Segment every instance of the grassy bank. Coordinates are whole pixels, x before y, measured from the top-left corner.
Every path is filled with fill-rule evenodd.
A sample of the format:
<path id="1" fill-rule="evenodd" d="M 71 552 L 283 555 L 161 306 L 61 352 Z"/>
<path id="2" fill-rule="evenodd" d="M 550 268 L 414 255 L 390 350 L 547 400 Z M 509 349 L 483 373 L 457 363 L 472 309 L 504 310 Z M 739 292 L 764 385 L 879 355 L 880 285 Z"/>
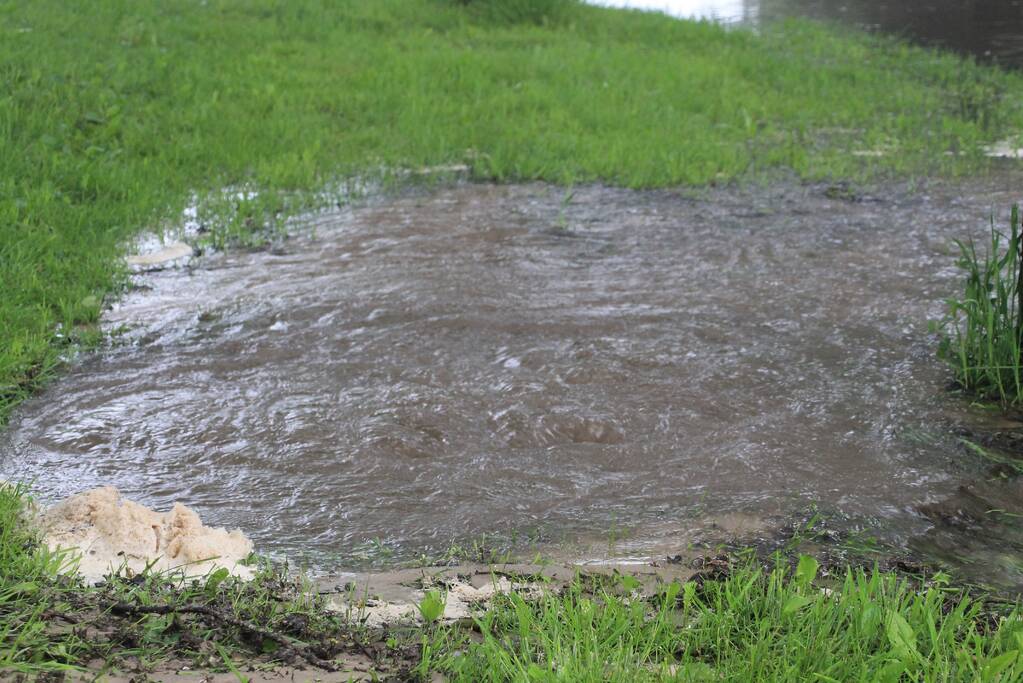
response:
<path id="1" fill-rule="evenodd" d="M 193 194 L 207 208 L 204 221 L 216 243 L 250 237 L 287 214 L 324 199 L 343 177 L 380 175 L 383 170 L 466 161 L 477 179 L 541 179 L 562 183 L 600 181 L 637 187 L 728 182 L 785 170 L 803 178 L 961 172 L 982 166 L 977 147 L 1023 129 L 1023 79 L 948 56 L 860 35 L 846 35 L 806 23 L 790 23 L 757 35 L 658 16 L 562 4 L 554 21 L 509 22 L 507 17 L 442 0 L 376 0 L 369 2 L 234 0 L 143 2 L 103 0 L 87 3 L 0 1 L 0 419 L 57 366 L 69 345 L 92 340 L 102 303 L 123 281 L 116 261 L 125 240 L 143 230 L 173 224 Z M 259 188 L 257 200 L 222 200 L 222 187 Z"/>
<path id="2" fill-rule="evenodd" d="M 637 581 L 628 576 L 594 585 L 584 580 L 531 601 L 515 594 L 503 598 L 474 624 L 473 631 L 439 630 L 427 637 L 419 672 L 442 671 L 455 681 L 924 681 L 1014 681 L 1023 677 L 1023 621 L 1018 610 L 989 611 L 990 607 L 947 585 L 943 579 L 923 584 L 872 571 L 852 570 L 818 583 L 816 560 L 804 555 L 794 573 L 783 565 L 766 570 L 754 565 L 741 565 L 716 579 L 671 583 L 647 599 L 639 599 L 629 588 Z"/>
<path id="3" fill-rule="evenodd" d="M 779 559 L 764 566 L 748 559 L 730 564 L 717 560 L 685 582 L 674 581 L 647 589 L 631 575 L 600 576 L 580 574 L 574 579 L 500 596 L 468 624 L 434 624 L 445 599 L 443 592 L 428 592 L 419 608 L 430 623 L 376 631 L 328 609 L 317 589 L 266 565 L 249 584 L 217 572 L 191 583 L 153 574 L 90 588 L 55 572 L 66 560 L 39 547 L 32 531 L 18 520 L 25 513 L 25 492 L 11 487 L 0 489 L 0 673 L 103 673 L 154 681 L 184 668 L 233 673 L 239 681 L 257 677 L 279 665 L 305 667 L 322 672 L 356 666 L 375 671 L 382 679 L 478 681 L 793 681 L 1013 681 L 1023 676 L 1023 615 L 1017 605 L 969 595 L 940 574 L 926 580 L 859 568 L 826 571 L 808 556 L 790 564 Z"/>

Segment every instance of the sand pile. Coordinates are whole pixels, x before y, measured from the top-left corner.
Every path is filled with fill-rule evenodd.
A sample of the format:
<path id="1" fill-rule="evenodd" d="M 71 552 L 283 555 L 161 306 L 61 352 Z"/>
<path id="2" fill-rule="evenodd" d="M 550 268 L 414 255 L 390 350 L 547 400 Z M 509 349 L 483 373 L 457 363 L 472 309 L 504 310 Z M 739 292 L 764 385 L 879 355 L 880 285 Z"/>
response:
<path id="1" fill-rule="evenodd" d="M 251 569 L 237 564 L 252 552 L 252 543 L 242 532 L 204 526 L 196 512 L 178 503 L 168 513 L 159 513 L 134 502 L 122 499 L 116 487 L 101 487 L 73 496 L 47 509 L 40 517 L 45 543 L 52 549 L 76 548 L 81 557 L 78 570 L 87 581 L 97 581 L 107 574 L 121 570 L 130 574 L 139 573 L 150 563 L 154 572 L 180 568 L 188 576 L 201 576 L 219 567 L 225 567 L 234 574 L 246 578 L 251 575 Z"/>

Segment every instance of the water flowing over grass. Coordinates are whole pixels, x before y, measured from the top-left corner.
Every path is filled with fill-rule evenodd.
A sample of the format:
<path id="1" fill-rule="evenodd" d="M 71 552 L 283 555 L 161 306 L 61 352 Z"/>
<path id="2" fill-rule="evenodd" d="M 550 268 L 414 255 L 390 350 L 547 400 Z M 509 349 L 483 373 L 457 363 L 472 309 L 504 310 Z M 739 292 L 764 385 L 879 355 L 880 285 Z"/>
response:
<path id="1" fill-rule="evenodd" d="M 102 0 L 86 3 L 0 0 L 0 417 L 42 382 L 75 346 L 97 340 L 95 326 L 103 305 L 125 280 L 118 259 L 126 240 L 141 231 L 175 225 L 191 199 L 205 206 L 204 225 L 218 244 L 257 236 L 289 214 L 342 198 L 339 180 L 380 176 L 387 170 L 466 162 L 475 180 L 542 180 L 565 184 L 598 181 L 632 187 L 724 183 L 784 172 L 804 179 L 974 171 L 983 166 L 982 146 L 1023 130 L 1023 77 L 917 47 L 796 21 L 755 33 L 654 15 L 540 0 L 452 2 L 448 0 L 324 1 L 233 0 L 141 2 Z M 224 187 L 259 190 L 255 198 L 224 201 Z M 496 7 L 517 9 L 503 20 L 479 20 Z"/>
<path id="2" fill-rule="evenodd" d="M 982 397 L 1013 405 L 1023 404 L 1023 369 L 1020 364 L 1023 342 L 1023 237 L 1018 206 L 1012 206 L 1008 233 L 997 230 L 992 220 L 990 239 L 983 253 L 979 253 L 973 241 L 956 241 L 960 254 L 957 265 L 966 273 L 962 297 L 948 300 L 948 312 L 943 324 L 944 337 L 939 348 L 941 355 L 951 364 L 958 382 L 966 389 Z"/>
<path id="3" fill-rule="evenodd" d="M 630 187 L 719 184 L 784 175 L 807 179 L 973 172 L 984 167 L 983 146 L 1023 131 L 1023 77 L 891 40 L 794 21 L 755 33 L 654 15 L 589 7 L 566 0 L 203 0 L 0 1 L 0 422 L 78 346 L 97 342 L 100 311 L 126 282 L 120 258 L 133 235 L 178 224 L 185 206 L 196 202 L 213 244 L 255 240 L 289 215 L 343 199 L 345 180 L 383 178 L 395 170 L 464 162 L 475 180 L 542 180 L 558 183 L 603 182 Z M 581 582 L 533 602 L 512 594 L 477 621 L 480 638 L 432 627 L 423 632 L 421 674 L 441 670 L 457 680 L 1019 680 L 1023 673 L 1023 631 L 1018 610 L 993 610 L 940 580 L 921 587 L 878 572 L 855 572 L 819 585 L 816 564 L 804 560 L 794 573 L 751 566 L 719 578 L 665 587 L 653 601 L 634 597 L 628 581 L 600 589 Z M 23 520 L 30 509 L 23 489 L 0 485 L 0 671 L 64 671 L 94 658 L 192 656 L 210 666 L 209 642 L 253 658 L 316 641 L 327 657 L 355 644 L 350 627 L 324 610 L 322 597 L 280 571 L 266 569 L 252 585 L 217 576 L 183 586 L 152 575 L 91 588 L 56 573 L 66 558 L 42 548 Z M 953 306 L 946 356 L 957 361 L 963 385 L 1006 401 L 1020 402 L 1018 215 L 1009 236 L 994 238 L 986 260 L 964 243 L 967 291 Z M 235 621 L 206 621 L 173 613 L 187 604 L 232 615 Z M 256 625 L 276 628 L 279 639 L 254 638 Z M 224 188 L 252 190 L 238 197 Z"/>

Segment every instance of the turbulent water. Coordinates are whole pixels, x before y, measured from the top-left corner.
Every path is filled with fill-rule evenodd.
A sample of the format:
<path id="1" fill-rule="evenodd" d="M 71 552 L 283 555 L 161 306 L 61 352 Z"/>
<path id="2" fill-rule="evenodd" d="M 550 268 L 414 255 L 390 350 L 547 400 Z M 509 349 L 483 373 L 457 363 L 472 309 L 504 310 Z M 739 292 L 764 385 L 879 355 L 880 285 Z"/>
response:
<path id="1" fill-rule="evenodd" d="M 793 186 L 687 194 L 609 189 L 470 185 L 379 199 L 315 219 L 315 234 L 298 236 L 273 251 L 231 253 L 208 259 L 191 270 L 154 273 L 106 315 L 108 328 L 129 327 L 110 348 L 85 358 L 46 391 L 24 405 L 0 441 L 0 475 L 30 481 L 48 498 L 107 483 L 145 504 L 164 508 L 177 499 L 198 508 L 206 522 L 246 529 L 262 550 L 341 557 L 374 538 L 404 556 L 484 533 L 527 533 L 534 529 L 599 533 L 614 524 L 653 528 L 728 512 L 787 514 L 812 504 L 899 541 L 928 528 L 918 506 L 941 500 L 983 467 L 956 443 L 954 427 L 961 402 L 947 393 L 949 374 L 936 359 L 927 324 L 958 285 L 950 239 L 983 233 L 991 212 L 1006 213 L 1015 183 L 994 181 L 854 197 L 843 188 Z"/>

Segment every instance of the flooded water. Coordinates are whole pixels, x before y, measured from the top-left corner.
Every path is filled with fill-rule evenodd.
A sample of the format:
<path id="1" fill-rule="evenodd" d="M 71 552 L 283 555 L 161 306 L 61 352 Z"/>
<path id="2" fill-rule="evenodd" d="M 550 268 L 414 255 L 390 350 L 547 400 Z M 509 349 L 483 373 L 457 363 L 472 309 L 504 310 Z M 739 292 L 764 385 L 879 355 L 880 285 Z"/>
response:
<path id="1" fill-rule="evenodd" d="M 943 47 L 1015 68 L 1023 67 L 1023 0 L 916 0 L 900 2 L 896 0 L 594 0 L 594 4 L 610 5 L 662 11 L 682 17 L 704 18 L 753 26 L 790 17 L 807 17 L 898 35 L 927 45 Z"/>
<path id="2" fill-rule="evenodd" d="M 713 190 L 697 195 L 586 187 L 571 194 L 546 186 L 468 185 L 377 200 L 316 219 L 315 234 L 290 239 L 281 250 L 214 256 L 191 271 L 172 270 L 141 277 L 141 287 L 106 315 L 109 328 L 130 327 L 112 347 L 86 358 L 22 408 L 0 440 L 0 476 L 33 482 L 50 499 L 101 484 L 117 485 L 129 497 L 163 509 L 178 499 L 195 506 L 207 522 L 245 529 L 263 551 L 342 558 L 375 540 L 401 558 L 483 534 L 599 533 L 616 526 L 656 529 L 655 535 L 725 513 L 759 517 L 792 514 L 812 504 L 899 543 L 931 525 L 919 507 L 939 501 L 985 467 L 958 444 L 953 428 L 962 404 L 946 392 L 949 377 L 925 328 L 957 284 L 949 239 L 983 232 L 990 211 L 1005 212 L 1019 183 L 991 181 L 985 185 L 859 197 L 822 187 Z"/>

